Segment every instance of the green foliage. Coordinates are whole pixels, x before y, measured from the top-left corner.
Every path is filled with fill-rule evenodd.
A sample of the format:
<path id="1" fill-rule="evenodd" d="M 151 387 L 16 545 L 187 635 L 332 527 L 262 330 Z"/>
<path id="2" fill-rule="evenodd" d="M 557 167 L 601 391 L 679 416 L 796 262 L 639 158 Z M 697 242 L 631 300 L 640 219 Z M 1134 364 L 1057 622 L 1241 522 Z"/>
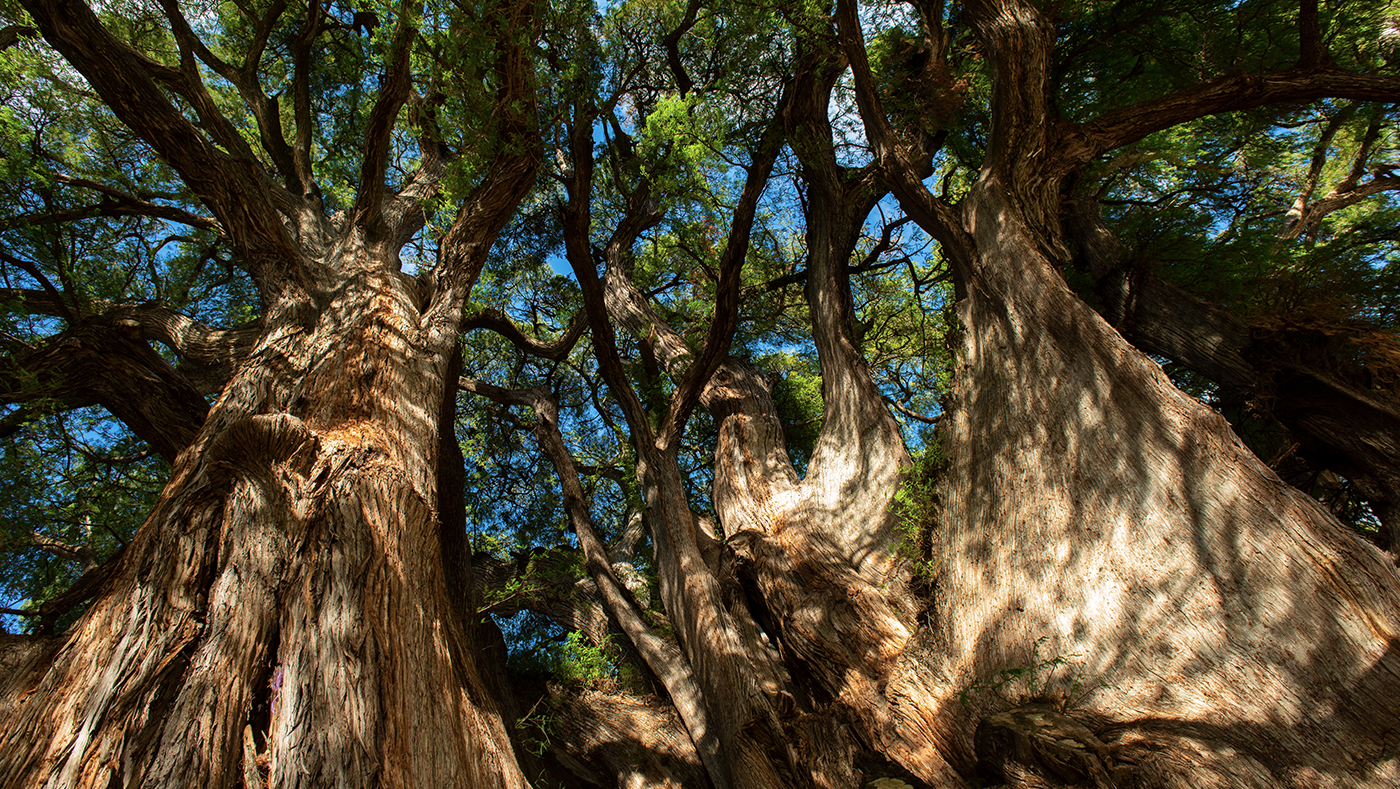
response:
<path id="1" fill-rule="evenodd" d="M 0 445 L 0 505 L 7 515 L 0 525 L 0 601 L 0 607 L 33 607 L 66 591 L 87 568 L 102 563 L 128 542 L 152 506 L 169 466 L 145 451 L 114 419 L 94 409 L 43 416 Z M 53 625 L 60 631 L 79 613 L 75 610 Z M 36 617 L 19 623 L 26 630 L 40 625 Z"/>
<path id="2" fill-rule="evenodd" d="M 933 552 L 933 534 L 937 527 L 940 508 L 938 485 L 947 465 L 939 441 L 934 440 L 913 454 L 913 461 L 896 491 L 892 505 L 899 519 L 900 541 L 896 551 L 897 555 L 911 570 L 916 580 L 925 584 L 935 583 L 941 566 Z"/>
<path id="3" fill-rule="evenodd" d="M 502 623 L 513 648 L 507 666 L 516 675 L 545 679 L 573 687 L 613 689 L 618 688 L 636 689 L 642 681 L 636 669 L 622 658 L 622 651 L 609 635 L 600 643 L 594 643 L 579 631 L 563 632 L 555 625 L 534 614 L 526 613 L 514 623 Z"/>
<path id="4" fill-rule="evenodd" d="M 591 644 L 582 633 L 575 631 L 568 634 L 560 652 L 555 668 L 555 676 L 565 683 L 592 686 L 614 680 L 617 675 L 616 648 L 612 643 L 610 637 L 605 637 L 603 643 L 599 645 Z"/>
<path id="5" fill-rule="evenodd" d="M 546 693 L 515 723 L 527 750 L 537 757 L 541 757 L 552 747 L 553 739 L 558 733 L 557 711 L 554 706 L 554 698 Z"/>

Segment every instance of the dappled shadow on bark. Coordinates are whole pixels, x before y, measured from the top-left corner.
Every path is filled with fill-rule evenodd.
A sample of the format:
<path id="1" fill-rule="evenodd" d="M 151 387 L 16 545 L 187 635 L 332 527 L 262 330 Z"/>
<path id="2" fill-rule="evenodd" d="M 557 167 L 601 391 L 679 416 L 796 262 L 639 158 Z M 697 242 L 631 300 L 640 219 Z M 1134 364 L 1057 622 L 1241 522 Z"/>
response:
<path id="1" fill-rule="evenodd" d="M 1391 728 L 1400 694 L 1400 657 L 1392 647 L 1400 600 L 1400 583 L 1389 563 L 1312 501 L 1282 482 L 1239 442 L 1222 418 L 1174 389 L 1154 363 L 1133 349 L 1064 288 L 1025 231 L 985 190 L 973 198 L 979 247 L 990 252 L 960 309 L 968 341 L 950 438 L 941 604 L 936 618 L 954 652 L 944 665 L 981 716 L 1003 703 L 985 689 L 996 670 L 1026 668 L 1039 686 L 1011 693 L 1074 693 L 1082 713 L 1133 730 L 1182 733 L 1152 736 L 1189 785 L 1223 784 L 1235 757 L 1210 757 L 1220 747 L 1271 767 L 1263 784 L 1312 785 L 1331 780 L 1382 783 L 1397 771 Z M 1188 730 L 1209 734 L 1205 749 L 1191 749 Z"/>
<path id="2" fill-rule="evenodd" d="M 548 786 L 558 782 L 566 786 L 669 787 L 673 789 L 706 789 L 711 785 L 693 745 L 672 708 L 653 697 L 637 696 L 616 689 L 568 687 L 551 683 L 522 695 L 522 701 L 531 704 L 519 723 L 517 737 L 528 752 L 538 753 L 550 773 L 541 777 Z"/>

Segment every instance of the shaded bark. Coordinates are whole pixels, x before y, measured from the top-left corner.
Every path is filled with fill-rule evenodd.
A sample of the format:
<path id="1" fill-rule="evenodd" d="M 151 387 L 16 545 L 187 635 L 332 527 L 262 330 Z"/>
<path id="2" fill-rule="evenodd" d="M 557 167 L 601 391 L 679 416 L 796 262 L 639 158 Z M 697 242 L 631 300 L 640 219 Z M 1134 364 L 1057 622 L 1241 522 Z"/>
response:
<path id="1" fill-rule="evenodd" d="M 573 779 L 574 785 L 636 789 L 647 787 L 703 789 L 712 785 L 675 711 L 654 699 L 595 689 L 568 689 L 551 686 L 541 703 L 548 705 L 549 720 L 544 730 L 529 733 L 537 737 L 547 737 L 545 760 L 557 762 L 556 770 Z"/>
<path id="2" fill-rule="evenodd" d="M 909 214 L 947 245 L 959 283 L 960 361 L 944 445 L 948 458 L 935 553 L 939 566 L 928 669 L 943 680 L 924 707 L 940 751 L 965 775 L 976 765 L 968 721 L 996 713 L 995 700 L 975 693 L 1001 667 L 1033 668 L 1039 653 L 1071 662 L 1038 679 L 1041 690 L 1066 691 L 1076 675 L 1091 682 L 1075 714 L 1094 721 L 1113 757 L 1136 764 L 1138 786 L 1312 786 L 1329 782 L 1379 786 L 1394 782 L 1400 764 L 1379 721 L 1393 719 L 1398 670 L 1393 627 L 1400 612 L 1400 581 L 1390 563 L 1311 500 L 1283 483 L 1242 445 L 1219 416 L 1172 387 L 1158 368 L 1067 290 L 1055 268 L 1068 262 L 1058 210 L 1061 178 L 1082 160 L 1075 135 L 1050 116 L 1042 94 L 1054 22 L 1035 7 L 1013 0 L 966 3 L 966 18 L 993 59 L 991 148 L 975 184 L 956 211 L 898 174 L 909 165 L 890 136 L 867 73 L 853 3 L 842 1 L 838 15 L 864 118 L 888 178 Z M 1223 80 L 1114 113 L 1082 127 L 1110 147 L 1141 133 L 1202 114 L 1334 88 L 1370 77 L 1299 74 L 1277 81 L 1249 77 L 1250 91 Z M 958 689 L 972 696 L 970 712 L 958 702 Z"/>
<path id="3" fill-rule="evenodd" d="M 1332 470 L 1350 479 L 1370 502 L 1382 526 L 1380 547 L 1394 552 L 1400 540 L 1400 416 L 1393 388 L 1336 350 L 1340 344 L 1347 351 L 1348 340 L 1333 335 L 1361 328 L 1283 321 L 1251 327 L 1222 308 L 1206 303 L 1149 272 L 1124 271 L 1114 242 L 1106 228 L 1080 210 L 1070 224 L 1070 232 L 1077 237 L 1095 275 L 1106 318 L 1138 349 L 1171 359 L 1219 384 L 1231 397 L 1252 398 L 1266 415 L 1278 420 L 1291 434 L 1313 466 Z"/>

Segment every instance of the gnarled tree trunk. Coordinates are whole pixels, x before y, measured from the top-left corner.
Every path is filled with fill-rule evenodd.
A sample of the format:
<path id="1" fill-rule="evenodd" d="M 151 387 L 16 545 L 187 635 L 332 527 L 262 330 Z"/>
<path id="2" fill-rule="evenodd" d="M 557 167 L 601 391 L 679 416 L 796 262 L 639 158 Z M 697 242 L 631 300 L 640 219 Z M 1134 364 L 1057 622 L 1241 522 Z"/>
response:
<path id="1" fill-rule="evenodd" d="M 255 767 L 274 785 L 523 786 L 494 702 L 480 685 L 461 608 L 449 593 L 440 546 L 440 508 L 437 483 L 440 409 L 422 407 L 456 395 L 445 379 L 452 351 L 421 311 L 423 285 L 355 248 L 343 252 L 344 283 L 317 313 L 300 300 L 271 309 L 266 332 L 223 393 L 192 448 L 182 457 L 156 509 L 127 550 L 112 586 L 75 628 L 51 667 L 7 726 L 1 773 L 15 786 L 195 785 L 230 786 Z M 251 727 L 251 749 L 245 747 L 244 727 Z"/>
<path id="2" fill-rule="evenodd" d="M 91 609 L 72 627 L 45 674 L 6 677 L 4 692 L 23 701 L 0 725 L 0 782 L 13 787 L 202 786 L 524 787 L 498 704 L 476 665 L 475 631 L 454 591 L 471 587 L 461 543 L 461 495 L 452 482 L 452 408 L 457 392 L 456 344 L 464 304 L 491 244 L 533 181 L 539 158 L 532 73 L 521 52 L 534 33 L 532 5 L 490 7 L 480 18 L 496 44 L 494 133 L 499 144 L 440 244 L 439 264 L 418 279 L 401 273 L 398 252 L 425 224 L 420 201 L 434 191 L 446 154 L 425 135 L 422 169 L 395 195 L 385 185 L 386 148 L 409 92 L 412 13 L 399 18 L 383 88 L 369 117 L 358 193 L 352 209 L 329 217 L 312 184 L 305 70 L 299 73 L 297 160 L 277 129 L 265 129 L 264 142 L 286 155 L 281 183 L 256 158 L 225 153 L 247 148 L 214 113 L 192 68 L 158 86 L 133 50 L 111 36 L 88 7 L 72 0 L 35 0 L 27 5 L 44 37 L 81 73 L 116 115 L 174 167 L 217 219 L 261 294 L 266 310 L 251 343 L 245 332 L 227 335 L 227 353 L 194 353 L 203 362 L 237 359 L 217 400 L 175 462 L 170 481 Z M 197 128 L 171 102 L 175 94 L 195 105 L 206 125 Z M 171 5 L 173 33 L 184 47 L 190 34 Z"/>
<path id="3" fill-rule="evenodd" d="M 852 2 L 838 6 L 842 33 L 856 73 L 861 110 L 897 195 L 910 214 L 944 244 L 958 278 L 963 342 L 945 447 L 948 459 L 935 557 L 942 568 L 932 620 L 940 650 L 930 655 L 930 667 L 947 681 L 932 711 L 951 760 L 969 774 L 973 752 L 960 694 L 979 718 L 1004 703 L 992 689 L 999 669 L 1017 667 L 1032 678 L 1019 695 L 1054 697 L 1097 726 L 1112 755 L 1130 766 L 1138 785 L 1243 786 L 1390 785 L 1400 768 L 1390 731 L 1400 673 L 1394 629 L 1400 615 L 1400 579 L 1383 555 L 1351 534 L 1316 502 L 1283 483 L 1239 442 L 1223 419 L 1173 387 L 1160 370 L 1069 291 L 1057 271 L 1067 255 L 1060 239 L 1059 184 L 1079 161 L 1166 124 L 1233 104 L 1229 81 L 1108 116 L 1083 137 L 1048 115 L 1046 95 L 1054 24 L 1038 10 L 1015 0 L 968 2 L 966 11 L 993 65 L 992 134 L 980 177 L 956 211 L 932 197 L 910 173 L 870 82 Z M 1233 101 L 1267 101 L 1255 90 Z M 1295 89 L 1284 76 L 1273 89 Z"/>

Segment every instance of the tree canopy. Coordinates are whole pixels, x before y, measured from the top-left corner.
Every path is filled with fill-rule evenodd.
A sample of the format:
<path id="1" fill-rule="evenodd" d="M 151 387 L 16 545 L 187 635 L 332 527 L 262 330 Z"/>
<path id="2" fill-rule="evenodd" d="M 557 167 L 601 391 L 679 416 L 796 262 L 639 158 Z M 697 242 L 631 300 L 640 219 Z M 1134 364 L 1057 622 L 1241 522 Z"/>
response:
<path id="1" fill-rule="evenodd" d="M 1400 224 L 1400 5 L 1391 0 L 739 2 L 696 0 L 290 3 L 285 0 L 0 0 L 0 502 L 0 603 L 4 637 L 0 774 L 7 785 L 632 785 L 853 787 L 885 776 L 921 785 L 1221 785 L 1381 785 L 1400 774 L 1393 734 L 1400 599 Z M 1016 739 L 1079 742 L 1073 759 Z"/>

